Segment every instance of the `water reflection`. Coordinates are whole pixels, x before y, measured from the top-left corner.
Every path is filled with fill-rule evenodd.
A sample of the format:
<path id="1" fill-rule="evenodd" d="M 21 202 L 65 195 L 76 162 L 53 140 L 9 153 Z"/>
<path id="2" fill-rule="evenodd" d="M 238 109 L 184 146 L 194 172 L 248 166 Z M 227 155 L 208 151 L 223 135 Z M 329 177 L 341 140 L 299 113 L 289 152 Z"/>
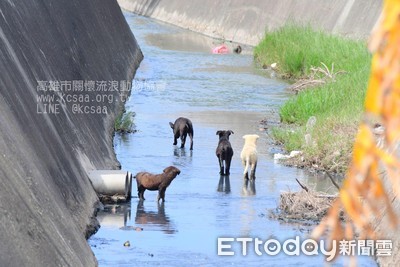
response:
<path id="1" fill-rule="evenodd" d="M 318 173 L 318 176 L 317 174 L 311 175 L 308 176 L 306 180 L 308 187 L 313 189 L 314 190 L 322 192 L 325 192 L 329 194 L 337 194 L 338 190 L 333 184 L 327 175 L 323 173 Z M 343 178 L 334 176 L 333 178 L 337 184 L 341 185 L 343 181 Z"/>
<path id="2" fill-rule="evenodd" d="M 252 196 L 256 195 L 256 191 L 255 180 L 244 179 L 244 180 L 241 193 L 243 197 L 244 196 Z"/>
<path id="3" fill-rule="evenodd" d="M 220 177 L 217 190 L 219 192 L 223 192 L 227 193 L 227 194 L 231 192 L 230 179 L 229 175 L 220 175 Z"/>
<path id="4" fill-rule="evenodd" d="M 185 148 L 175 147 L 174 150 L 174 155 L 176 158 L 187 157 L 187 156 L 192 157 L 193 153 L 193 150 L 189 150 L 189 154 L 187 154 L 187 152 Z"/>
<path id="5" fill-rule="evenodd" d="M 131 218 L 131 210 L 130 205 L 106 205 L 103 211 L 101 211 L 97 214 L 97 218 L 102 226 L 108 226 L 120 228 L 124 228 L 127 227 L 127 222 L 129 222 Z"/>
<path id="6" fill-rule="evenodd" d="M 164 233 L 169 234 L 174 234 L 176 231 L 175 227 L 172 224 L 170 220 L 169 216 L 166 215 L 165 211 L 165 207 L 164 203 L 158 203 L 157 206 L 157 211 L 146 211 L 144 206 L 144 202 L 143 200 L 139 200 L 137 207 L 135 219 L 135 223 L 143 226 L 148 225 L 154 225 L 159 226 Z"/>

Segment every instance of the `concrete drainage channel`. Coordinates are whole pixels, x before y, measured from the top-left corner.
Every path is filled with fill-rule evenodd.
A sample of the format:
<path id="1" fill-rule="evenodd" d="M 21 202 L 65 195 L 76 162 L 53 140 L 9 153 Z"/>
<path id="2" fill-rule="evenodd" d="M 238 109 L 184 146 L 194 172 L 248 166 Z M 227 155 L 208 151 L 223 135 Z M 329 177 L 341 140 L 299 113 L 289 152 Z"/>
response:
<path id="1" fill-rule="evenodd" d="M 100 266 L 244 266 L 261 266 L 295 265 L 320 266 L 324 261 L 324 255 L 308 256 L 302 254 L 298 256 L 288 256 L 282 252 L 275 256 L 268 255 L 263 251 L 263 256 L 257 256 L 253 243 L 248 245 L 248 254 L 242 257 L 239 243 L 231 243 L 235 256 L 218 256 L 217 240 L 221 237 L 247 237 L 258 238 L 264 241 L 274 239 L 282 241 L 298 237 L 305 241 L 312 226 L 285 223 L 269 218 L 267 209 L 276 209 L 281 191 L 299 191 L 299 186 L 295 179 L 311 188 L 325 192 L 329 190 L 330 182 L 311 175 L 299 169 L 286 167 L 275 163 L 267 136 L 260 128 L 260 120 L 274 120 L 273 112 L 287 99 L 286 84 L 280 81 L 267 78 L 254 69 L 252 56 L 247 53 L 218 55 L 210 54 L 215 40 L 129 13 L 124 14 L 137 39 L 145 57 L 135 77 L 132 97 L 126 102 L 126 110 L 135 112 L 136 133 L 125 135 L 116 134 L 114 138 L 114 149 L 123 169 L 135 173 L 143 171 L 159 173 L 169 165 L 177 166 L 182 172 L 167 189 L 165 203 L 157 203 L 157 192 L 146 191 L 146 201 L 141 201 L 134 195 L 127 204 L 109 205 L 107 209 L 97 214 L 102 228 L 88 240 Z M 240 151 L 243 146 L 243 135 L 257 133 L 260 137 L 257 148 L 259 155 L 255 184 L 244 183 L 243 170 L 240 158 Z M 234 152 L 229 176 L 221 177 L 215 152 L 218 141 L 217 130 L 233 130 L 230 139 Z M 172 146 L 174 136 L 168 123 L 182 116 L 191 119 L 194 129 L 194 150 Z M 365 266 L 377 266 L 370 257 L 359 257 L 358 262 Z M 119 192 L 125 194 L 126 171 L 120 174 Z M 344 264 L 342 259 L 337 264 Z"/>

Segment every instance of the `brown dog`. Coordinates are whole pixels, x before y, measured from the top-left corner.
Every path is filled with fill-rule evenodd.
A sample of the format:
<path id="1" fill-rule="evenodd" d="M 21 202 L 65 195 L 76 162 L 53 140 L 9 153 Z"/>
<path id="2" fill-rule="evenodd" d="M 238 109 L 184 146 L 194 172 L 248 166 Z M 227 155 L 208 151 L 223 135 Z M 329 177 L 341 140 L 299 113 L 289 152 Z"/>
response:
<path id="1" fill-rule="evenodd" d="M 165 200 L 165 194 L 166 188 L 170 185 L 172 181 L 176 176 L 180 174 L 180 170 L 173 166 L 169 166 L 163 170 L 163 173 L 159 174 L 153 174 L 146 172 L 138 172 L 135 176 L 137 183 L 138 192 L 138 196 L 141 200 L 145 200 L 144 193 L 146 189 L 152 191 L 158 190 L 159 192 L 157 199 L 158 203 L 161 198 L 163 203 Z"/>

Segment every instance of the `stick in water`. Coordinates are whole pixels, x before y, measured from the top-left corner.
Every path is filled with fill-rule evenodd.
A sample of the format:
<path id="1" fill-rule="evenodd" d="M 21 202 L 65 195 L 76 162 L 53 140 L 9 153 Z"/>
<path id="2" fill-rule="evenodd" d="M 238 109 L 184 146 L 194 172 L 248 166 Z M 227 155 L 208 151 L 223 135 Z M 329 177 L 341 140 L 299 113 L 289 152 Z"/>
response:
<path id="1" fill-rule="evenodd" d="M 307 192 L 309 192 L 309 189 L 304 185 L 296 178 L 296 180 L 298 183 L 302 188 L 303 189 Z"/>
<path id="2" fill-rule="evenodd" d="M 338 190 L 340 190 L 340 186 L 336 183 L 331 175 L 327 172 L 326 173 L 327 175 L 331 181 Z"/>

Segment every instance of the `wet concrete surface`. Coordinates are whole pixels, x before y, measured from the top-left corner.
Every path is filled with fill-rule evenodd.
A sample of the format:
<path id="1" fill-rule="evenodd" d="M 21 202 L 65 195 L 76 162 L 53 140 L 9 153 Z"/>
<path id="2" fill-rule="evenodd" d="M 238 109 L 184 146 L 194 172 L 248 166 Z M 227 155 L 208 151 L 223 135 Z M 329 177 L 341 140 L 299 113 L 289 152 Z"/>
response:
<path id="1" fill-rule="evenodd" d="M 237 242 L 231 247 L 236 256 L 217 256 L 217 237 L 256 237 L 265 241 L 272 238 L 283 241 L 296 236 L 306 240 L 310 227 L 283 223 L 268 218 L 268 209 L 276 209 L 281 191 L 300 190 L 295 178 L 308 185 L 322 191 L 332 190 L 330 183 L 317 176 L 312 176 L 299 169 L 286 167 L 275 163 L 267 134 L 260 130 L 260 120 L 276 120 L 276 111 L 289 95 L 285 83 L 263 77 L 253 68 L 251 55 L 211 55 L 212 39 L 131 14 L 124 13 L 145 55 L 135 79 L 132 95 L 127 104 L 127 110 L 136 112 L 135 122 L 138 132 L 128 135 L 116 135 L 114 142 L 116 154 L 122 165 L 122 169 L 136 173 L 140 171 L 159 173 L 169 165 L 176 165 L 181 172 L 166 191 L 166 201 L 163 205 L 156 202 L 157 192 L 145 191 L 146 201 L 139 201 L 136 196 L 129 203 L 111 211 L 100 212 L 98 216 L 101 226 L 100 231 L 89 240 L 100 266 L 160 266 L 262 266 L 294 265 L 321 266 L 324 260 L 323 256 L 287 256 L 283 253 L 273 256 L 266 255 L 257 256 L 251 246 L 246 256 L 241 256 L 241 248 Z M 244 142 L 242 135 L 254 133 L 261 135 L 258 144 L 259 158 L 255 183 L 244 182 L 240 154 Z M 234 152 L 230 177 L 220 176 L 218 163 L 215 151 L 218 141 L 217 130 L 232 130 L 234 134 L 230 138 Z M 194 151 L 173 146 L 173 135 L 168 123 L 181 116 L 190 118 L 194 126 Z M 361 266 L 376 266 L 372 259 L 364 257 L 358 260 Z M 125 241 L 131 242 L 129 247 L 123 247 Z M 131 190 L 136 193 L 136 182 Z M 199 46 L 193 47 L 197 39 Z"/>

